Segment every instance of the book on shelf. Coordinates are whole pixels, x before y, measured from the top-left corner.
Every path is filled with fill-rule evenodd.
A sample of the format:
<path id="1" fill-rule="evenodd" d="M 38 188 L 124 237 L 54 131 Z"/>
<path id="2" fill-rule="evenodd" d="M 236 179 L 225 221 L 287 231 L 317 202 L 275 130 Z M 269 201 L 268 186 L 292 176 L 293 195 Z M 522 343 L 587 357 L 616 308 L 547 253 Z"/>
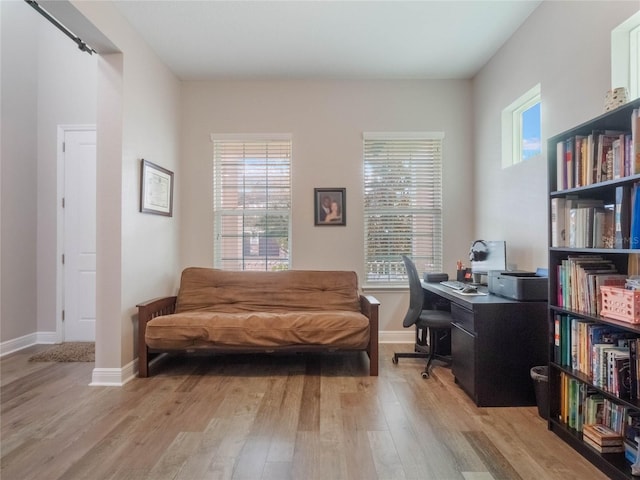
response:
<path id="1" fill-rule="evenodd" d="M 560 333 L 561 315 L 557 313 L 554 316 L 554 361 L 559 364 L 562 363 L 561 358 L 561 331 Z"/>
<path id="2" fill-rule="evenodd" d="M 614 248 L 615 236 L 614 228 L 615 206 L 614 204 L 607 204 L 600 208 L 595 210 L 593 229 L 593 238 L 592 242 L 593 248 Z"/>
<path id="3" fill-rule="evenodd" d="M 584 408 L 584 424 L 591 424 L 602 423 L 604 418 L 604 397 L 602 394 L 594 393 L 586 397 Z"/>
<path id="4" fill-rule="evenodd" d="M 582 432 L 584 437 L 585 436 L 589 438 L 599 445 L 603 446 L 622 445 L 623 441 L 623 435 L 602 424 L 590 424 L 584 424 Z"/>
<path id="5" fill-rule="evenodd" d="M 625 185 L 626 186 L 619 186 L 615 188 L 615 210 L 614 229 L 615 235 L 614 248 L 621 249 L 629 248 L 630 227 L 631 215 L 631 191 L 630 187 Z"/>
<path id="6" fill-rule="evenodd" d="M 569 428 L 578 429 L 577 424 L 579 412 L 579 406 L 578 395 L 580 383 L 578 380 L 571 378 L 568 385 L 568 397 L 567 424 Z"/>
<path id="7" fill-rule="evenodd" d="M 613 142 L 622 135 L 624 136 L 626 132 L 608 130 L 610 131 L 602 131 L 594 132 L 595 145 L 594 146 L 594 154 L 598 167 L 597 182 L 611 180 L 620 176 L 615 177 L 614 171 L 613 158 L 611 151 Z M 623 166 L 619 171 L 624 171 Z"/>
<path id="8" fill-rule="evenodd" d="M 594 386 L 625 399 L 633 399 L 638 397 L 638 387 L 637 372 L 639 371 L 636 351 L 640 342 L 637 333 L 627 331 L 616 327 L 569 315 L 555 313 L 554 318 L 554 331 L 553 358 L 554 362 L 581 373 L 590 378 Z"/>
<path id="9" fill-rule="evenodd" d="M 633 167 L 632 172 L 634 174 L 640 173 L 640 109 L 633 109 L 631 117 L 631 127 L 632 145 L 630 154 L 630 158 L 632 158 Z"/>
<path id="10" fill-rule="evenodd" d="M 625 173 L 628 175 L 633 175 L 632 171 L 633 167 L 633 136 L 628 132 L 624 137 L 624 157 L 625 161 L 624 163 Z"/>
<path id="11" fill-rule="evenodd" d="M 640 141 L 639 137 L 640 113 L 636 108 L 632 115 L 630 131 L 610 130 L 593 130 L 589 135 L 575 135 L 556 142 L 556 190 L 559 191 L 588 185 L 640 173 Z"/>
<path id="12" fill-rule="evenodd" d="M 595 182 L 596 168 L 597 167 L 594 161 L 593 152 L 593 134 L 588 134 L 585 147 L 585 153 L 587 168 L 587 181 L 586 185 L 592 184 Z"/>
<path id="13" fill-rule="evenodd" d="M 624 173 L 624 151 L 623 147 L 624 143 L 624 134 L 622 134 L 612 142 L 611 150 L 612 154 L 613 174 L 613 179 L 618 179 L 625 176 Z"/>
<path id="14" fill-rule="evenodd" d="M 601 309 L 602 302 L 600 287 L 606 285 L 624 285 L 626 276 L 618 272 L 614 264 L 608 259 L 596 254 L 586 255 L 570 255 L 556 266 L 556 295 L 557 305 L 566 308 L 597 315 Z"/>
<path id="15" fill-rule="evenodd" d="M 583 442 L 593 448 L 600 453 L 624 453 L 624 444 L 617 445 L 605 446 L 599 445 L 589 437 L 583 436 Z"/>
<path id="16" fill-rule="evenodd" d="M 551 199 L 551 247 L 589 248 L 614 248 L 615 240 L 615 233 L 616 203 L 605 204 L 602 200 L 592 199 L 580 199 L 573 196 L 557 197 Z"/>
<path id="17" fill-rule="evenodd" d="M 640 275 L 640 254 L 634 253 L 629 253 L 627 261 L 627 275 L 630 276 L 636 275 Z"/>
<path id="18" fill-rule="evenodd" d="M 566 202 L 564 197 L 556 197 L 551 199 L 551 247 L 563 247 L 567 245 L 565 240 L 566 236 L 565 222 L 566 216 L 565 212 Z"/>
<path id="19" fill-rule="evenodd" d="M 614 358 L 614 365 L 615 372 L 614 374 L 613 393 L 620 398 L 627 399 L 631 399 L 631 389 L 632 385 L 630 369 L 630 363 L 631 361 L 629 352 L 627 348 L 626 355 Z"/>
<path id="20" fill-rule="evenodd" d="M 638 373 L 640 369 L 638 369 L 638 339 L 632 339 L 629 343 L 629 374 L 630 378 L 629 395 L 630 400 L 636 400 L 638 397 Z"/>
<path id="21" fill-rule="evenodd" d="M 613 178 L 617 179 L 631 175 L 630 164 L 630 156 L 631 134 L 627 133 L 621 133 L 618 137 L 613 140 L 611 147 L 611 151 L 613 167 Z"/>
<path id="22" fill-rule="evenodd" d="M 575 248 L 593 248 L 593 226 L 596 211 L 604 209 L 604 205 L 603 200 L 566 197 L 565 202 L 565 229 L 568 229 L 568 247 Z"/>
<path id="23" fill-rule="evenodd" d="M 567 176 L 566 171 L 566 164 L 564 160 L 564 142 L 558 142 L 556 145 L 556 190 L 561 191 L 567 189 L 567 184 L 566 180 Z"/>
<path id="24" fill-rule="evenodd" d="M 609 354 L 616 350 L 621 353 L 625 349 L 622 347 L 618 347 L 608 343 L 598 343 L 592 345 L 592 360 L 591 371 L 592 381 L 595 386 L 608 392 L 610 374 L 609 365 Z"/>
<path id="25" fill-rule="evenodd" d="M 565 145 L 564 151 L 564 155 L 566 167 L 566 172 L 567 178 L 566 180 L 567 188 L 572 188 L 575 186 L 574 171 L 575 167 L 574 162 L 573 139 L 569 138 L 564 141 Z"/>
<path id="26" fill-rule="evenodd" d="M 640 248 L 640 184 L 636 183 L 631 188 L 631 208 L 630 231 L 629 248 L 634 249 Z"/>
<path id="27" fill-rule="evenodd" d="M 631 464 L 635 463 L 637 458 L 638 448 L 636 444 L 630 442 L 625 439 L 623 443 L 624 447 L 625 459 Z"/>
<path id="28" fill-rule="evenodd" d="M 629 399 L 628 388 L 630 386 L 629 371 L 630 354 L 628 346 L 624 347 L 619 347 L 615 349 L 610 349 L 606 352 L 607 374 L 606 382 L 603 388 L 608 392 L 613 394 L 620 398 Z"/>
<path id="29" fill-rule="evenodd" d="M 640 411 L 634 410 L 628 410 L 626 416 L 625 421 L 624 432 L 623 430 L 624 441 L 634 445 L 637 451 L 638 445 L 637 438 L 640 437 Z"/>
<path id="30" fill-rule="evenodd" d="M 587 148 L 586 136 L 582 135 L 576 135 L 573 140 L 575 173 L 574 177 L 575 179 L 575 186 L 579 187 L 588 185 L 587 162 Z"/>

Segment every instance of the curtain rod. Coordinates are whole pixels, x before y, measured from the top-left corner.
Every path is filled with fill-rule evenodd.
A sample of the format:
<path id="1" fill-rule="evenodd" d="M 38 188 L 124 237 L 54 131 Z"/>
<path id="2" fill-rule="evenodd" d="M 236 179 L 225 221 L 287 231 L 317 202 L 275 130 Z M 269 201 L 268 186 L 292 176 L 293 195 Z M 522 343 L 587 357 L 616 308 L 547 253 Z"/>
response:
<path id="1" fill-rule="evenodd" d="M 90 54 L 96 53 L 96 51 L 79 38 L 52 16 L 45 10 L 34 0 L 23 0 L 28 4 L 55 26 L 77 44 L 80 50 L 84 51 Z"/>

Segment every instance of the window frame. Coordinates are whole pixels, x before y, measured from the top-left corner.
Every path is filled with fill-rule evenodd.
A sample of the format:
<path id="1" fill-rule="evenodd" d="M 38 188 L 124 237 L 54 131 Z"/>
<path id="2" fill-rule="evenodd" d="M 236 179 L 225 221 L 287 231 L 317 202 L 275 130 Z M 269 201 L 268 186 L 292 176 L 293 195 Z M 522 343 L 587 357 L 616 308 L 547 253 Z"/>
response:
<path id="1" fill-rule="evenodd" d="M 612 88 L 623 87 L 627 89 L 629 102 L 640 96 L 640 10 L 612 30 L 611 35 L 611 84 Z"/>
<path id="2" fill-rule="evenodd" d="M 523 114 L 525 112 L 537 104 L 541 104 L 541 88 L 539 83 L 518 98 L 502 111 L 502 167 L 506 168 L 523 162 L 523 145 L 524 141 Z M 529 158 L 527 161 L 542 157 L 542 149 L 539 154 Z M 542 138 L 542 126 L 540 121 L 540 132 Z"/>
<path id="3" fill-rule="evenodd" d="M 249 236 L 243 222 L 242 228 L 235 233 L 237 237 L 242 239 L 237 247 L 240 251 L 238 260 L 242 266 L 242 270 L 225 268 L 224 249 L 222 243 L 225 238 L 231 238 L 235 235 L 225 235 L 223 230 L 222 217 L 228 215 L 236 209 L 223 208 L 222 201 L 222 190 L 221 167 L 218 163 L 216 145 L 222 143 L 237 143 L 246 146 L 252 144 L 264 144 L 264 152 L 268 150 L 267 144 L 272 142 L 277 143 L 288 143 L 288 175 L 286 188 L 288 188 L 288 204 L 286 209 L 269 209 L 268 205 L 259 209 L 253 209 L 241 208 L 241 213 L 236 215 L 243 218 L 259 215 L 263 211 L 265 216 L 270 212 L 276 214 L 285 212 L 288 218 L 286 238 L 288 253 L 283 267 L 277 267 L 277 269 L 291 269 L 292 199 L 292 181 L 293 143 L 291 134 L 220 134 L 212 133 L 211 137 L 212 147 L 212 164 L 213 168 L 212 179 L 213 249 L 213 267 L 236 271 L 258 270 L 254 268 L 247 269 L 247 256 L 245 252 L 245 239 Z M 269 253 L 265 255 L 265 268 L 258 271 L 273 271 L 269 268 Z M 244 197 L 246 190 L 239 188 L 237 195 Z M 265 249 L 269 249 L 267 241 Z M 244 156 L 237 158 L 248 159 Z M 270 238 L 268 234 L 263 238 Z M 268 178 L 264 181 L 268 184 Z M 279 188 L 283 188 L 280 184 Z"/>
<path id="4" fill-rule="evenodd" d="M 444 132 L 363 132 L 363 261 L 364 283 L 367 288 L 406 287 L 407 276 L 401 255 L 409 255 L 420 268 L 431 271 L 442 271 L 444 243 L 443 236 L 443 180 L 442 176 L 444 156 Z M 370 211 L 378 207 L 369 207 L 368 192 L 376 189 L 376 181 L 368 176 L 371 160 L 368 142 L 387 142 L 391 143 L 412 142 L 429 142 L 430 155 L 432 150 L 437 150 L 435 165 L 424 166 L 426 171 L 433 170 L 435 190 L 437 194 L 437 200 L 433 206 L 422 204 L 411 208 L 403 207 L 399 210 L 416 221 L 413 215 L 421 215 L 427 217 L 427 222 L 421 219 L 424 230 L 417 235 L 414 227 L 411 231 L 411 252 L 404 251 L 401 247 L 395 252 L 390 252 L 382 256 L 369 256 L 370 244 Z M 383 266 L 378 279 L 374 278 L 375 272 L 370 266 L 376 261 Z M 385 239 L 377 240 L 382 247 L 393 243 L 393 232 Z M 429 248 L 416 249 L 416 242 L 431 244 L 431 255 L 427 254 Z M 421 180 L 418 184 L 412 183 L 405 191 L 416 185 L 421 188 L 426 184 Z M 435 227 L 427 227 L 429 219 L 434 219 Z M 397 170 L 401 179 L 403 166 L 401 164 Z M 378 203 L 386 201 L 386 197 L 378 197 Z M 410 164 L 414 159 L 399 159 Z M 383 159 L 373 163 L 383 165 Z M 417 174 L 424 175 L 424 171 Z M 412 197 L 414 200 L 421 197 Z M 397 257 L 397 261 L 391 261 Z M 389 181 L 387 176 L 385 182 Z"/>

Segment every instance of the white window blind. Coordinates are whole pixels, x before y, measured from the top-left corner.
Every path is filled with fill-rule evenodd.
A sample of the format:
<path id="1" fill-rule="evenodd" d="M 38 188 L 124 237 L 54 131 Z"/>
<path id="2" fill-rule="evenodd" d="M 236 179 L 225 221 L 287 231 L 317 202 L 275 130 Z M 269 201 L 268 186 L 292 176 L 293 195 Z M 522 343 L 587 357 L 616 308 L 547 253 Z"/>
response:
<path id="1" fill-rule="evenodd" d="M 406 283 L 407 277 L 401 255 L 410 255 L 420 271 L 442 272 L 442 144 L 444 136 L 441 132 L 425 133 L 400 134 L 382 133 L 364 133 L 364 207 L 365 267 L 367 283 Z"/>
<path id="2" fill-rule="evenodd" d="M 247 270 L 262 271 L 285 270 L 289 268 L 290 250 L 291 188 L 291 157 L 292 143 L 289 135 L 250 136 L 246 135 L 212 135 L 213 148 L 214 267 L 228 270 Z"/>

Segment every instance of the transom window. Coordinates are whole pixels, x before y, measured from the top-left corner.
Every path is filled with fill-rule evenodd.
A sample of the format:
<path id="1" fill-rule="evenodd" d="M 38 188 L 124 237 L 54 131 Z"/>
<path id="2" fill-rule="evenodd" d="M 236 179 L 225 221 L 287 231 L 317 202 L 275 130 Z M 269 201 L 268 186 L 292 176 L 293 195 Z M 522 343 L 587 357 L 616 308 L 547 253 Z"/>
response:
<path id="1" fill-rule="evenodd" d="M 540 85 L 536 85 L 506 108 L 502 114 L 502 166 L 507 167 L 540 156 L 542 152 L 541 147 L 541 119 L 540 115 L 541 99 Z"/>
<path id="2" fill-rule="evenodd" d="M 628 100 L 632 100 L 636 98 L 640 97 L 640 11 L 634 14 L 618 26 L 612 30 L 611 39 L 611 84 L 612 88 L 622 87 L 626 87 L 628 92 Z"/>
<path id="3" fill-rule="evenodd" d="M 406 254 L 413 259 L 420 271 L 442 272 L 442 146 L 444 135 L 440 132 L 419 132 L 415 133 L 364 133 L 364 234 L 366 282 L 370 284 L 406 284 L 407 277 L 401 255 Z"/>
<path id="4" fill-rule="evenodd" d="M 212 136 L 213 146 L 213 159 L 214 267 L 228 270 L 242 270 L 269 271 L 289 269 L 290 255 L 291 199 L 291 156 L 292 144 L 290 135 L 214 135 Z"/>

